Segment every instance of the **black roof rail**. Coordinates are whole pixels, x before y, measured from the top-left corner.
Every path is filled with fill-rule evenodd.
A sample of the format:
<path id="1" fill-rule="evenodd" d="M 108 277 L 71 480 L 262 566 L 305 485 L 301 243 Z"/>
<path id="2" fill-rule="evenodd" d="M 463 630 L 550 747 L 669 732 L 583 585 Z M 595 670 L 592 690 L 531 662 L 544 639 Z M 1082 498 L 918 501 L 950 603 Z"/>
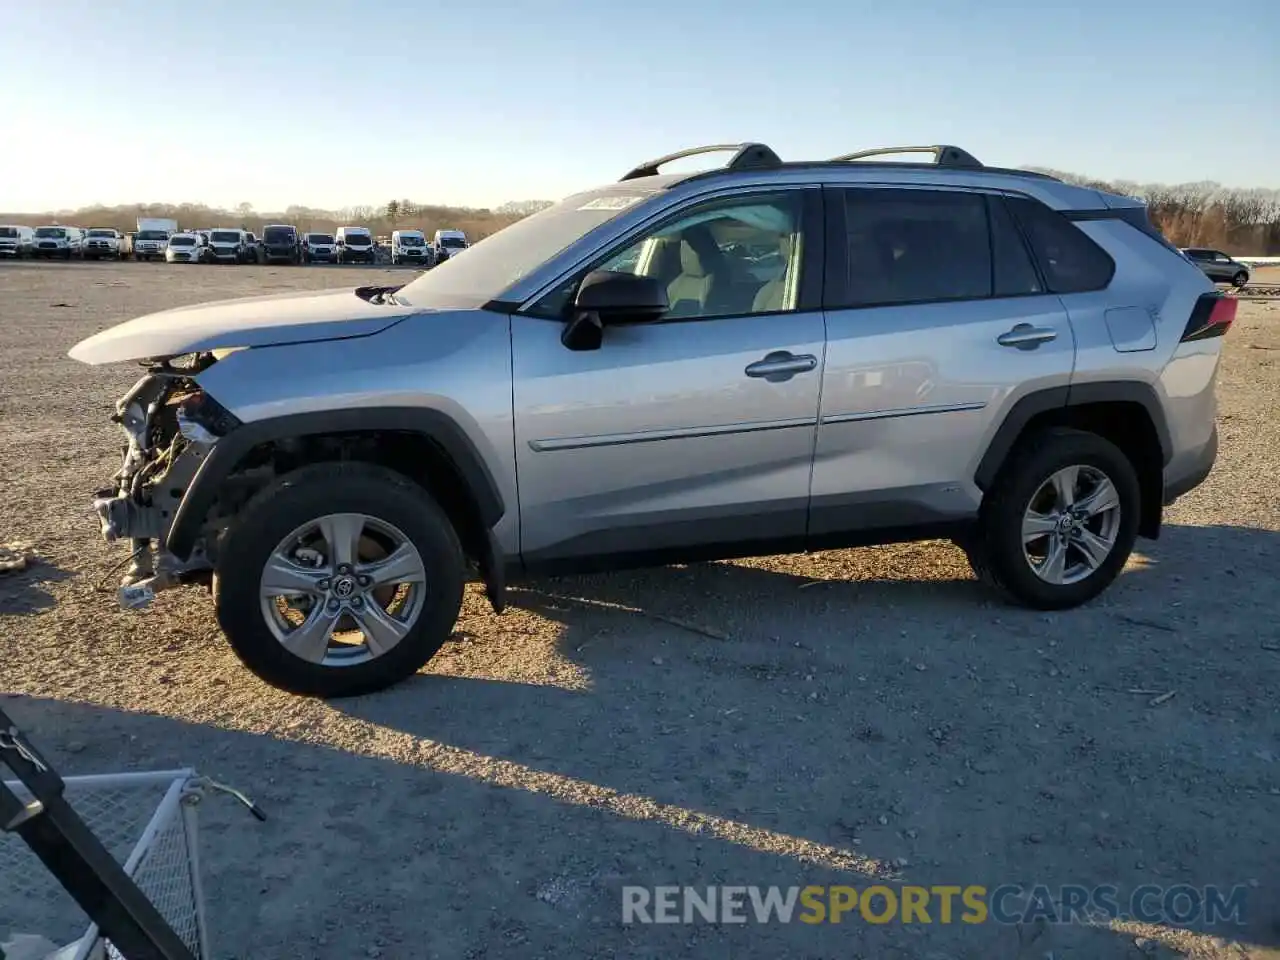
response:
<path id="1" fill-rule="evenodd" d="M 967 151 L 952 145 L 933 145 L 929 146 L 903 146 L 876 148 L 856 152 L 832 158 L 832 162 L 843 161 L 855 161 L 878 156 L 911 153 L 932 153 L 937 166 L 944 167 L 974 169 L 983 169 L 984 165 Z"/>
<path id="2" fill-rule="evenodd" d="M 657 175 L 660 167 L 676 160 L 707 153 L 734 151 L 733 155 L 723 169 L 728 171 L 779 166 L 783 163 L 778 155 L 766 144 L 751 142 L 710 145 L 691 148 L 673 153 L 641 164 L 631 170 L 622 177 L 620 182 L 645 177 Z"/>

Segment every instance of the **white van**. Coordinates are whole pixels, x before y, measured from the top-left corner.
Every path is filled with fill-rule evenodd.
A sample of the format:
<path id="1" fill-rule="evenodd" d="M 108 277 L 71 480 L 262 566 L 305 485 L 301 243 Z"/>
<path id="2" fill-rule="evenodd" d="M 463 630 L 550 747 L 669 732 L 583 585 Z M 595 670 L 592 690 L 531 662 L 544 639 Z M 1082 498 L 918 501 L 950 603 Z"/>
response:
<path id="1" fill-rule="evenodd" d="M 437 261 L 443 261 L 466 249 L 469 245 L 465 233 L 459 230 L 447 229 L 442 229 L 435 232 L 433 244 Z"/>
<path id="2" fill-rule="evenodd" d="M 338 228 L 335 237 L 337 263 L 366 262 L 371 264 L 375 262 L 376 256 L 373 236 L 367 228 L 358 226 L 344 226 Z"/>
<path id="3" fill-rule="evenodd" d="M 82 256 L 83 231 L 79 227 L 56 225 L 38 227 L 34 230 L 33 241 L 34 239 L 33 255 L 37 257 L 69 259 Z"/>
<path id="4" fill-rule="evenodd" d="M 31 255 L 33 248 L 33 230 L 30 226 L 18 225 L 0 225 L 0 257 L 13 257 L 17 259 Z"/>
<path id="5" fill-rule="evenodd" d="M 391 261 L 394 266 L 403 263 L 414 263 L 429 264 L 426 236 L 420 230 L 395 230 L 391 236 Z"/>

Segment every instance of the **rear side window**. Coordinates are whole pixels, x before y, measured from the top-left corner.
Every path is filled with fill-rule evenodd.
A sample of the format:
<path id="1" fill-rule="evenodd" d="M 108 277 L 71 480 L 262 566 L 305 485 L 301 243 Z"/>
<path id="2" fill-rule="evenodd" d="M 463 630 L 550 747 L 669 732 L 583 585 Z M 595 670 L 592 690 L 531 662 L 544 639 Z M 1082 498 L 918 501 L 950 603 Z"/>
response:
<path id="1" fill-rule="evenodd" d="M 1045 292 L 1034 266 L 1031 256 L 1004 201 L 998 197 L 988 197 L 988 207 L 990 216 L 992 253 L 995 296 L 1004 297 L 1041 294 Z"/>
<path id="2" fill-rule="evenodd" d="M 1007 202 L 1024 232 L 1039 264 L 1050 292 L 1064 294 L 1100 290 L 1109 284 L 1115 269 L 1114 262 L 1101 248 L 1063 216 L 1036 201 L 1023 198 L 1011 198 Z"/>
<path id="3" fill-rule="evenodd" d="M 845 191 L 845 214 L 848 248 L 847 300 L 849 306 L 874 306 L 991 297 L 993 292 L 992 248 L 984 196 L 946 191 L 885 189 L 852 189 Z"/>

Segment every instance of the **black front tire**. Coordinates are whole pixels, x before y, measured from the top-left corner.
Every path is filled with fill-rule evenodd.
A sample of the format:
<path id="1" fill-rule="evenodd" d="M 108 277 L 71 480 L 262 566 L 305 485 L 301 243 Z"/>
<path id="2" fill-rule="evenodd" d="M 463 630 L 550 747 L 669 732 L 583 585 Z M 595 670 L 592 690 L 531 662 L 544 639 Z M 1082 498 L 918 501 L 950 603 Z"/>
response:
<path id="1" fill-rule="evenodd" d="M 1231 282 L 1234 287 L 1239 288 L 1243 288 L 1248 283 L 1249 277 L 1247 273 L 1242 270 L 1234 275 Z"/>
<path id="2" fill-rule="evenodd" d="M 1135 466 L 1118 447 L 1099 435 L 1069 428 L 1054 428 L 1041 431 L 1020 444 L 1012 453 L 983 502 L 978 527 L 968 536 L 955 541 L 965 552 L 978 578 L 1023 606 L 1045 610 L 1066 609 L 1084 604 L 1105 590 L 1121 572 L 1136 542 L 1141 504 L 1140 486 Z M 1120 522 L 1111 554 L 1090 574 L 1075 583 L 1055 584 L 1040 578 L 1028 562 L 1022 540 L 1022 518 L 1036 492 L 1058 470 L 1074 465 L 1097 468 L 1112 481 L 1120 501 Z"/>
<path id="3" fill-rule="evenodd" d="M 215 577 L 214 601 L 218 620 L 239 660 L 264 682 L 292 693 L 329 699 L 377 692 L 403 681 L 421 669 L 450 637 L 461 605 L 466 573 L 465 560 L 456 532 L 443 510 L 425 490 L 394 471 L 363 463 L 323 463 L 301 468 L 254 497 L 221 543 Z M 414 543 L 427 569 L 429 593 L 411 630 L 395 647 L 377 658 L 351 666 L 326 666 L 301 659 L 287 650 L 273 635 L 261 609 L 259 590 L 262 571 L 273 550 L 293 529 L 322 516 L 342 512 L 361 513 L 394 525 Z"/>

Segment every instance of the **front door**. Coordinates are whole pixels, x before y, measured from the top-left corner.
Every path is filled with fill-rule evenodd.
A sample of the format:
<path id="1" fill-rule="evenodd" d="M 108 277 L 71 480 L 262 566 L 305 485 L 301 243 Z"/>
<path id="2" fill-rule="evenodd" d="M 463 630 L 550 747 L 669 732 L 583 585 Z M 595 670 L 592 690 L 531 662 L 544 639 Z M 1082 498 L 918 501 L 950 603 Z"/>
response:
<path id="1" fill-rule="evenodd" d="M 512 317 L 515 427 L 523 559 L 530 569 L 595 562 L 603 567 L 629 558 L 652 562 L 688 554 L 732 556 L 765 541 L 803 543 L 825 335 L 821 309 L 821 189 L 814 187 L 739 194 L 686 206 L 661 225 L 625 242 L 596 266 L 659 277 L 667 287 L 671 310 L 659 321 L 606 327 L 599 350 L 573 352 L 560 343 L 567 307 L 579 278 L 569 281 L 527 314 Z"/>

